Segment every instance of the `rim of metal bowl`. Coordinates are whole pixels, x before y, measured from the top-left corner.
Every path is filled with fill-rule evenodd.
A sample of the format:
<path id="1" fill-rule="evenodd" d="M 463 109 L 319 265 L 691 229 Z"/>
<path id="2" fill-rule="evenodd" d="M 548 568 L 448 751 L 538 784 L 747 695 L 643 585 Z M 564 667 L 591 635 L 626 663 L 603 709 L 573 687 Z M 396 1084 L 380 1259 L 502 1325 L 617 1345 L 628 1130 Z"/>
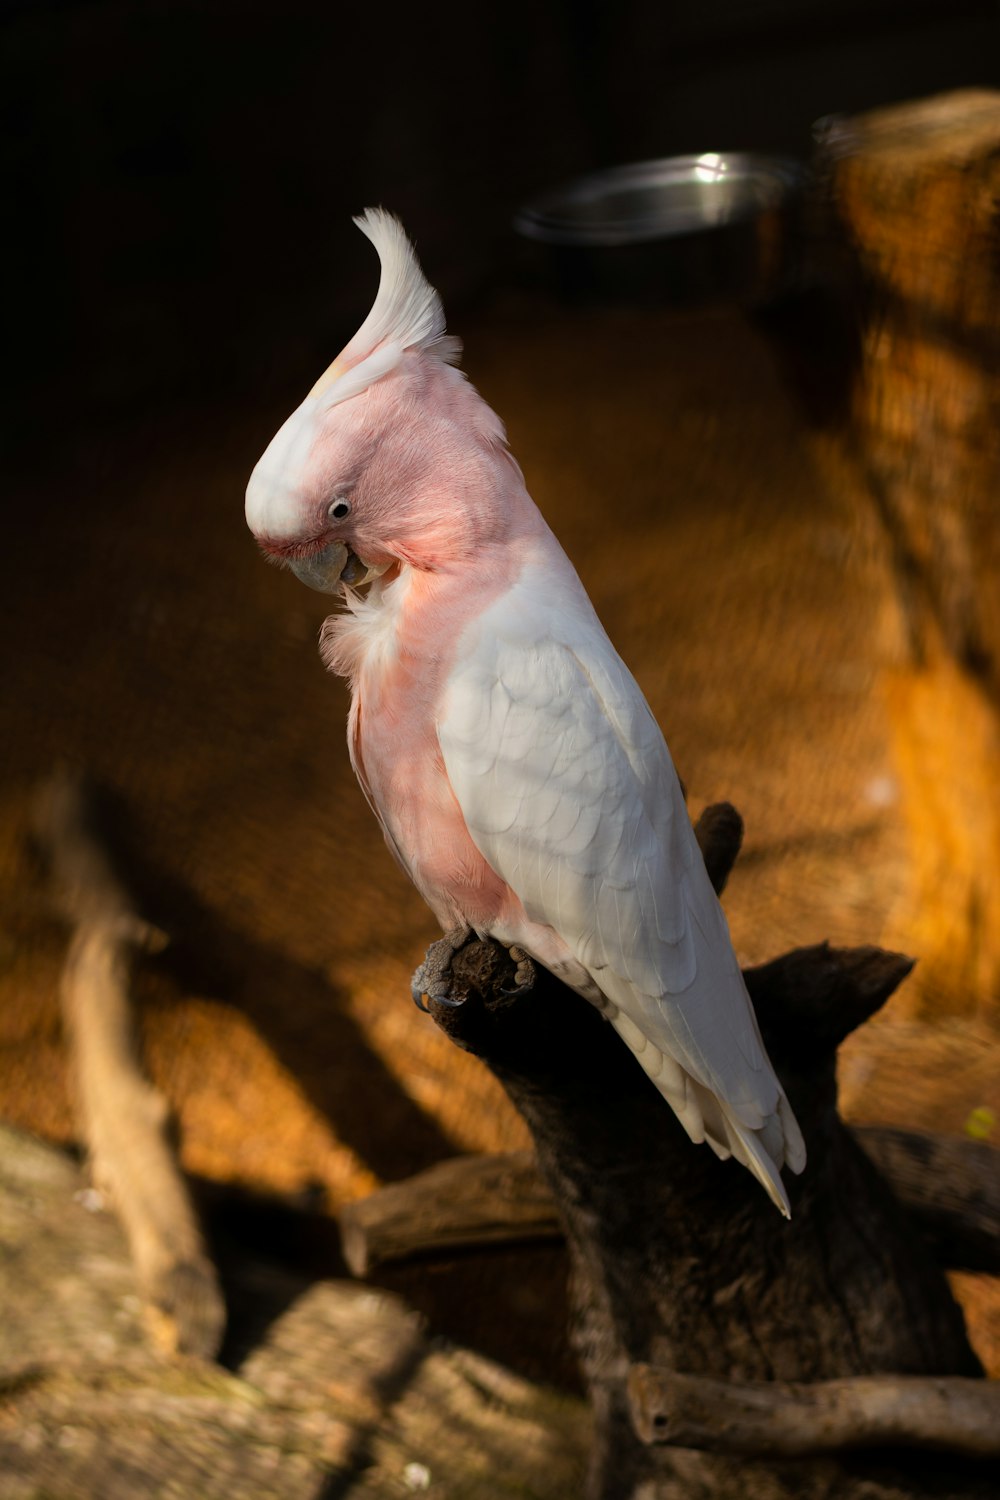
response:
<path id="1" fill-rule="evenodd" d="M 753 152 L 705 153 L 637 162 L 580 177 L 533 198 L 518 211 L 513 226 L 523 236 L 550 244 L 574 247 L 606 247 L 640 243 L 703 231 L 750 219 L 778 205 L 802 187 L 805 175 L 804 165 L 792 158 Z M 618 217 L 587 217 L 587 208 L 617 197 L 640 193 L 645 189 L 654 189 L 647 212 L 627 211 Z M 703 200 L 698 204 L 678 202 L 670 207 L 663 190 L 674 186 L 697 187 Z M 749 190 L 743 194 L 718 194 L 714 203 L 711 189 L 716 185 L 740 184 Z"/>

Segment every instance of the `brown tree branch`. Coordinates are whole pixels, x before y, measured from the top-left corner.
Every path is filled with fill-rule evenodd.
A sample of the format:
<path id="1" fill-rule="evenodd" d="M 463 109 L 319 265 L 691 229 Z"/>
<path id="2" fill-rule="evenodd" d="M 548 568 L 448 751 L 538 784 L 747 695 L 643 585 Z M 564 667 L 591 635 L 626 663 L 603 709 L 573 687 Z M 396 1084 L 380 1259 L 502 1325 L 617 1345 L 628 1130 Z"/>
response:
<path id="1" fill-rule="evenodd" d="M 731 803 L 723 802 L 707 806 L 700 816 L 694 830 L 710 880 L 717 895 L 721 895 L 741 849 L 744 831 L 743 817 Z"/>
<path id="2" fill-rule="evenodd" d="M 939 1449 L 976 1459 L 1000 1457 L 1000 1383 L 956 1377 L 863 1376 L 814 1383 L 757 1382 L 739 1383 L 684 1374 L 638 1363 L 629 1371 L 628 1390 L 635 1429 L 645 1443 L 766 1457 L 807 1457 L 849 1448 L 903 1446 Z"/>
<path id="3" fill-rule="evenodd" d="M 402 1182 L 394 1183 L 343 1207 L 338 1216 L 344 1260 L 354 1276 L 365 1277 L 377 1266 L 428 1254 L 446 1254 L 490 1245 L 562 1239 L 563 1231 L 549 1190 L 538 1172 L 531 1151 L 464 1156 L 442 1162 Z"/>

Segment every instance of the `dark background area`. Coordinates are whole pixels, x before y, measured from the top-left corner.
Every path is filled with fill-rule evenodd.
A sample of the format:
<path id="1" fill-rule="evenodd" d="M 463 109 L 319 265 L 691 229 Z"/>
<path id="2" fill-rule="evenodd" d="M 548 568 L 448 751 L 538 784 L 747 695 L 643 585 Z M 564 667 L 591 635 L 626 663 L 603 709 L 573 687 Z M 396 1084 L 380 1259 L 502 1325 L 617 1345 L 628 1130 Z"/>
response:
<path id="1" fill-rule="evenodd" d="M 171 401 L 285 392 L 311 379 L 349 334 L 372 289 L 371 254 L 348 220 L 368 203 L 382 203 L 401 214 L 454 318 L 486 292 L 530 275 L 533 265 L 510 231 L 512 211 L 532 191 L 601 165 L 687 151 L 777 147 L 807 157 L 815 118 L 957 86 L 1000 82 L 1000 16 L 995 0 L 720 0 L 701 6 L 549 0 L 476 7 L 450 0 L 432 7 L 339 4 L 314 0 L 38 0 L 4 7 L 1 86 L 7 221 L 8 408 L 16 453 L 34 463 L 74 430 Z"/>

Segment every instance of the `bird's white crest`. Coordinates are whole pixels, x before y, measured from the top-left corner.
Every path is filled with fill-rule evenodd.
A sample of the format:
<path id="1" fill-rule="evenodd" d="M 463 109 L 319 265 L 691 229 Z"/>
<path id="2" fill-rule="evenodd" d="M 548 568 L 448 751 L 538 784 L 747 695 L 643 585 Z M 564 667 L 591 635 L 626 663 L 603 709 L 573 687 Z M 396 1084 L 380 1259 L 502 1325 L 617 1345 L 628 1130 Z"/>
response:
<path id="1" fill-rule="evenodd" d="M 397 366 L 407 351 L 417 350 L 430 353 L 448 362 L 456 362 L 461 352 L 460 340 L 445 338 L 445 317 L 440 297 L 426 279 L 412 245 L 397 217 L 380 208 L 369 208 L 353 221 L 376 247 L 381 267 L 379 287 L 373 306 L 358 331 L 316 383 L 309 395 L 319 398 L 324 407 L 332 407 L 362 392 Z"/>

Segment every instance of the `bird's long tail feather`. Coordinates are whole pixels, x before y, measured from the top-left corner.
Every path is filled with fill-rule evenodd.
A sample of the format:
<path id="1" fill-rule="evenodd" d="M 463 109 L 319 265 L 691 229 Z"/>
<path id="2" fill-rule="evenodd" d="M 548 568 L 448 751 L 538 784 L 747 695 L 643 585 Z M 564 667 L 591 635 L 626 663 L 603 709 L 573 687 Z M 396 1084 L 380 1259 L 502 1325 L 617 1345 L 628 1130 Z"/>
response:
<path id="1" fill-rule="evenodd" d="M 614 1026 L 695 1143 L 706 1142 L 720 1159 L 735 1158 L 755 1176 L 786 1219 L 791 1217 L 788 1197 L 779 1171 L 786 1163 L 793 1172 L 800 1172 L 805 1164 L 805 1147 L 798 1124 L 784 1094 L 779 1092 L 776 1111 L 765 1119 L 759 1128 L 750 1128 L 739 1121 L 731 1109 L 708 1088 L 691 1077 L 675 1060 L 663 1054 L 620 1012 L 611 1019 Z"/>

